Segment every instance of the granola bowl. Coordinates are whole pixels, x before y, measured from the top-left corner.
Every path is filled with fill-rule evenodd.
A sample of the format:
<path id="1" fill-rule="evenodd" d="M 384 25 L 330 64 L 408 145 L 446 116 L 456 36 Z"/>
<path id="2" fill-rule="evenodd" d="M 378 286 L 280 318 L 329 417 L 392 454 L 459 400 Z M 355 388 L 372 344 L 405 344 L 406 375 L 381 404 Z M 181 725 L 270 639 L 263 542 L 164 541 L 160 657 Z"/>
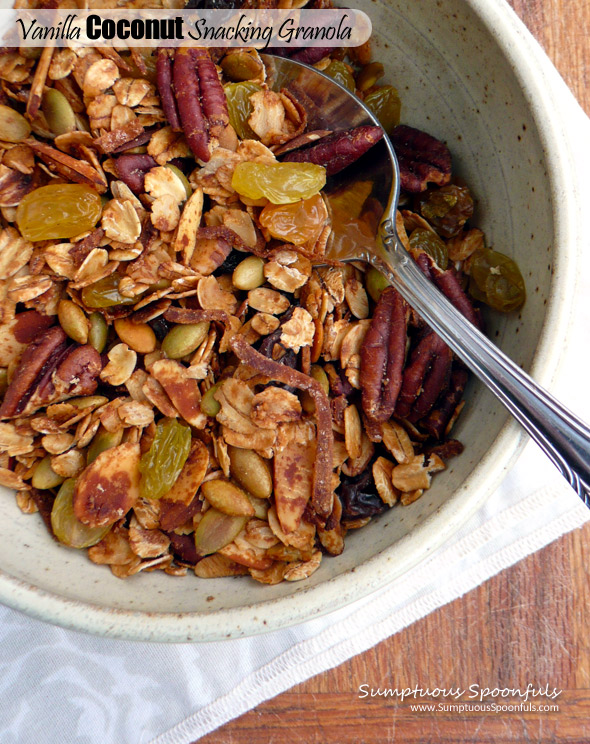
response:
<path id="1" fill-rule="evenodd" d="M 131 557 L 109 569 L 95 563 L 108 562 L 101 534 L 94 539 L 95 562 L 89 561 L 87 551 L 67 548 L 52 539 L 39 516 L 26 514 L 38 507 L 24 491 L 17 506 L 12 492 L 4 486 L 0 504 L 0 601 L 32 616 L 67 627 L 109 637 L 168 642 L 205 641 L 251 635 L 306 621 L 355 601 L 405 573 L 454 534 L 468 517 L 487 499 L 521 451 L 525 437 L 498 402 L 480 385 L 471 379 L 465 393 L 466 404 L 451 434 L 464 445 L 463 453 L 446 461 L 446 467 L 430 482 L 430 473 L 402 492 L 402 504 L 348 515 L 348 531 L 339 528 L 339 516 L 325 512 L 321 540 L 324 556 L 316 543 L 308 556 L 300 543 L 279 540 L 286 522 L 269 515 L 262 498 L 244 501 L 243 491 L 220 492 L 224 468 L 245 488 L 232 469 L 231 449 L 246 450 L 244 432 L 232 433 L 229 443 L 183 439 L 188 428 L 178 422 L 183 418 L 202 430 L 199 411 L 169 419 L 161 431 L 153 425 L 141 455 L 152 452 L 155 438 L 167 436 L 193 469 L 183 472 L 183 487 L 201 466 L 206 443 L 214 454 L 217 471 L 206 470 L 204 491 L 210 515 L 215 511 L 219 525 L 255 513 L 255 526 L 244 534 L 252 540 L 246 560 L 238 544 L 221 558 L 226 576 L 204 579 L 195 577 L 188 559 L 177 564 L 166 561 L 167 570 L 142 570 L 162 567 L 161 553 L 172 539 L 156 527 L 161 524 L 145 504 L 117 528 L 126 535 L 124 549 Z M 581 206 L 572 184 L 574 166 L 563 123 L 550 95 L 552 69 L 510 9 L 500 0 L 449 0 L 443 4 L 430 0 L 412 4 L 401 0 L 359 0 L 358 7 L 368 13 L 373 23 L 373 58 L 384 62 L 386 81 L 396 86 L 402 100 L 402 122 L 408 126 L 425 131 L 448 146 L 452 154 L 455 183 L 467 183 L 476 202 L 472 222 L 485 233 L 487 244 L 517 261 L 527 287 L 525 306 L 506 315 L 484 311 L 487 334 L 543 385 L 551 386 L 570 315 L 581 224 Z M 192 379 L 177 359 L 187 360 L 187 351 L 170 352 L 166 358 L 152 356 L 125 391 L 124 386 L 137 360 L 127 343 L 111 345 L 106 368 L 99 354 L 87 353 L 79 363 L 70 352 L 52 381 L 63 381 L 65 364 L 84 370 L 72 383 L 80 395 L 89 395 L 84 374 L 98 364 L 102 382 L 116 387 L 125 405 L 109 403 L 97 425 L 108 440 L 121 421 L 129 420 L 137 430 L 115 438 L 120 457 L 114 473 L 124 481 L 117 509 L 129 509 L 129 493 L 139 488 L 136 474 L 142 430 L 152 422 L 141 400 L 159 400 L 160 411 L 183 406 L 166 374 L 182 367 L 186 385 L 202 380 L 198 367 L 205 357 L 191 361 Z M 149 199 L 134 210 L 133 194 L 122 184 L 111 189 L 110 222 L 102 220 L 103 228 L 123 223 L 133 232 L 137 210 L 151 206 L 154 226 L 170 239 L 176 226 L 168 223 L 170 203 L 162 200 L 162 185 L 154 175 Z M 113 476 L 113 466 L 101 444 L 91 457 L 85 450 L 83 465 L 87 467 L 76 486 L 80 510 L 93 509 L 92 497 L 80 506 L 82 486 Z M 67 455 L 74 436 L 37 421 L 51 457 L 61 457 L 62 481 L 83 457 Z M 199 294 L 199 304 L 183 303 L 165 315 L 167 323 L 204 325 L 211 329 L 220 316 L 202 314 L 206 299 Z M 238 399 L 249 375 L 236 376 L 231 387 L 220 387 L 221 393 L 208 397 L 209 415 L 215 416 Z M 266 432 L 273 431 L 276 387 L 269 387 L 256 394 L 256 421 Z M 1 434 L 17 461 L 35 435 L 22 423 L 19 432 L 4 422 Z M 43 270 L 22 272 L 10 289 L 20 303 L 35 295 Z M 83 300 L 62 305 L 61 326 L 68 326 L 70 339 L 86 324 Z M 116 327 L 120 339 L 139 346 L 138 353 L 153 353 L 153 333 L 132 340 L 124 316 Z M 26 141 L 33 154 L 50 169 L 55 168 L 55 157 L 37 130 L 37 142 Z M 379 491 L 380 501 L 400 499 L 391 475 L 395 460 L 378 473 L 390 486 Z M 132 240 L 113 240 L 118 244 L 106 246 L 120 262 L 134 260 Z M 309 413 L 321 411 L 318 383 L 311 381 L 303 408 Z M 106 251 L 100 234 L 87 248 L 98 260 L 89 268 L 100 271 Z M 160 471 L 157 458 L 143 462 L 142 478 L 147 481 L 156 472 L 152 486 L 157 492 Z M 49 343 L 46 336 L 43 343 L 21 344 L 18 350 L 31 358 L 44 353 Z M 4 420 L 12 421 L 21 404 L 13 389 L 12 401 L 3 405 Z M 191 271 L 169 274 L 181 289 L 191 288 Z M 229 286 L 208 277 L 201 291 L 224 293 Z M 178 169 L 165 177 L 177 186 L 187 181 Z M 191 516 L 198 532 L 198 519 L 192 512 L 177 529 L 180 536 L 187 537 L 186 519 Z M 348 435 L 345 418 L 337 441 L 342 452 Z M 54 244 L 52 271 L 59 273 L 61 253 Z M 64 351 L 59 329 L 42 330 L 56 337 L 51 342 Z M 249 361 L 248 351 L 236 344 L 232 348 L 240 359 Z M 12 477 L 13 460 L 3 461 L 4 479 Z M 0 166 L 4 171 L 18 161 L 14 151 Z M 420 218 L 406 215 L 406 228 L 421 226 Z M 310 449 L 303 439 L 295 443 L 310 461 Z M 298 417 L 301 412 L 288 410 L 280 426 L 289 427 L 289 416 Z M 280 465 L 275 454 L 275 473 L 290 466 L 287 456 Z M 305 581 L 276 581 L 271 566 L 284 577 Z M 296 252 L 284 264 L 301 267 Z M 75 438 L 92 437 L 82 428 L 75 428 Z M 262 324 L 271 321 L 260 318 L 254 330 L 263 336 Z M 103 523 L 96 518 L 90 528 L 101 531 Z M 147 371 L 155 377 L 151 387 L 146 388 Z M 22 465 L 17 478 L 31 478 Z M 94 420 L 90 409 L 84 425 L 90 427 Z M 293 388 L 282 389 L 282 405 Z M 289 374 L 274 379 L 291 385 Z M 104 133 L 101 145 L 115 147 Z M 249 572 L 258 579 L 228 575 Z M 361 419 L 351 411 L 351 428 Z M 110 170 L 109 180 L 126 175 Z M 212 217 L 206 230 L 219 229 Z M 2 215 L 8 219 L 16 201 Z M 348 469 L 358 479 L 363 470 Z M 323 457 L 322 446 L 317 446 L 318 461 Z M 5 56 L 1 76 L 8 74 Z M 88 341 L 88 330 L 84 331 L 80 343 Z M 271 561 L 264 552 L 274 546 Z M 416 455 L 421 457 L 418 431 Z M 192 142 L 193 152 L 204 144 Z M 284 270 L 273 257 L 275 270 Z M 362 451 L 354 444 L 357 460 Z M 153 321 L 148 311 L 141 318 Z M 345 550 L 338 549 L 344 536 Z M 349 379 L 354 389 L 354 370 Z M 261 486 L 252 482 L 252 492 Z M 206 234 L 210 240 L 220 233 Z M 135 574 L 123 581 L 119 576 Z"/>

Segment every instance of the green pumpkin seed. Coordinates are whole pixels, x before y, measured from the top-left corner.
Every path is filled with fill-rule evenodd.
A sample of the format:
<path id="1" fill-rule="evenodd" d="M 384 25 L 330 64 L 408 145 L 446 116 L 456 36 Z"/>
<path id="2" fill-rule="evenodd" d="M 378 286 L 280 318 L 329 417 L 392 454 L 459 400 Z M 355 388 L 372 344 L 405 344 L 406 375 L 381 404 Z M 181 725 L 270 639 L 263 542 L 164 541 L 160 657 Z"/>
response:
<path id="1" fill-rule="evenodd" d="M 210 326 L 209 322 L 201 322 L 193 324 L 179 325 L 172 328 L 165 337 L 162 343 L 162 350 L 169 359 L 180 359 L 184 357 L 197 349 L 207 336 Z"/>
<path id="2" fill-rule="evenodd" d="M 73 497 L 77 479 L 71 478 L 63 482 L 52 507 L 51 518 L 51 525 L 54 533 L 58 540 L 67 546 L 80 549 L 92 546 L 99 542 L 111 529 L 111 524 L 98 527 L 91 527 L 79 521 L 74 513 L 73 504 Z"/>
<path id="3" fill-rule="evenodd" d="M 231 516 L 223 513 L 215 508 L 211 507 L 205 513 L 201 519 L 195 531 L 195 544 L 198 554 L 202 556 L 208 555 L 217 551 L 231 543 L 244 527 L 249 517 L 241 516 Z"/>
<path id="4" fill-rule="evenodd" d="M 166 163 L 165 167 L 172 171 L 176 177 L 180 180 L 184 188 L 186 195 L 186 200 L 192 195 L 193 191 L 191 186 L 187 178 L 183 172 L 179 168 L 174 165 L 170 163 Z M 132 150 L 128 150 L 129 153 L 133 152 Z M 145 151 L 147 152 L 147 148 Z"/>
<path id="5" fill-rule="evenodd" d="M 202 397 L 200 403 L 200 408 L 204 414 L 211 417 L 215 417 L 221 408 L 220 403 L 215 399 L 214 395 L 219 387 L 220 383 L 217 383 L 207 390 Z"/>
<path id="6" fill-rule="evenodd" d="M 110 432 L 105 429 L 101 428 L 95 435 L 87 451 L 86 460 L 88 466 L 103 452 L 109 449 L 117 446 L 121 443 L 123 434 L 123 428 L 115 432 Z"/>
<path id="7" fill-rule="evenodd" d="M 269 498 L 273 490 L 273 482 L 269 467 L 264 459 L 254 451 L 230 446 L 228 450 L 230 461 L 230 472 L 233 478 L 250 494 L 258 498 Z"/>
<path id="8" fill-rule="evenodd" d="M 108 335 L 108 326 L 102 314 L 98 312 L 93 312 L 90 316 L 90 327 L 88 335 L 88 342 L 100 353 L 102 353 L 106 346 Z"/>
<path id="9" fill-rule="evenodd" d="M 57 312 L 59 323 L 66 334 L 75 341 L 80 344 L 86 344 L 88 340 L 89 330 L 89 322 L 83 310 L 71 300 L 59 300 Z"/>
<path id="10" fill-rule="evenodd" d="M 230 482 L 219 479 L 204 482 L 201 487 L 201 493 L 207 500 L 211 506 L 222 512 L 231 516 L 254 516 L 255 510 L 248 497 L 243 491 Z"/>
<path id="11" fill-rule="evenodd" d="M 59 91 L 53 88 L 45 91 L 42 100 L 41 107 L 48 125 L 52 131 L 56 136 L 76 130 L 76 116 L 70 104 L 65 96 Z"/>
<path id="12" fill-rule="evenodd" d="M 0 105 L 0 139 L 6 142 L 17 143 L 26 139 L 31 134 L 31 127 L 28 121 L 19 113 L 10 107 L 4 105 Z"/>
<path id="13" fill-rule="evenodd" d="M 255 289 L 261 286 L 265 281 L 264 270 L 265 262 L 260 258 L 256 256 L 250 256 L 239 263 L 232 275 L 232 283 L 237 289 L 247 291 Z"/>
<path id="14" fill-rule="evenodd" d="M 377 269 L 370 267 L 367 271 L 365 277 L 365 282 L 366 290 L 374 301 L 378 302 L 382 292 L 390 283 L 383 274 L 380 273 Z"/>
<path id="15" fill-rule="evenodd" d="M 32 481 L 33 487 L 42 490 L 51 489 L 61 485 L 64 481 L 64 478 L 53 471 L 51 467 L 51 457 L 47 454 L 37 465 L 33 474 Z"/>

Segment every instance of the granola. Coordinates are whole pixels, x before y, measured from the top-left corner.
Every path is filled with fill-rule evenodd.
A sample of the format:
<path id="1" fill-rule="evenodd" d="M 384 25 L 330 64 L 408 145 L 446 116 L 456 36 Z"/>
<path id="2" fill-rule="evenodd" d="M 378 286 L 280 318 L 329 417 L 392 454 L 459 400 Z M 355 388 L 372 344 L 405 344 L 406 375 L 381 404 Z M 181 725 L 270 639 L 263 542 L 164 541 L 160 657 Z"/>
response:
<path id="1" fill-rule="evenodd" d="M 462 409 L 467 372 L 446 346 L 373 269 L 322 261 L 336 209 L 345 209 L 361 228 L 374 232 L 381 214 L 369 181 L 344 194 L 323 189 L 327 178 L 355 161 L 383 136 L 379 126 L 336 132 L 315 129 L 291 91 L 269 89 L 264 65 L 255 49 L 214 50 L 188 48 L 132 51 L 46 48 L 38 59 L 11 49 L 0 53 L 0 484 L 15 490 L 22 512 L 40 513 L 54 537 L 125 579 L 145 570 L 204 578 L 246 575 L 262 583 L 305 580 L 320 567 L 322 556 L 342 553 L 348 530 L 361 528 L 383 511 L 413 503 L 431 486 L 432 478 L 463 446 L 449 435 Z M 449 149 L 429 134 L 398 124 L 395 89 L 378 85 L 368 46 L 355 50 L 309 49 L 291 55 L 330 73 L 335 63 L 384 122 L 398 151 L 404 194 L 397 230 L 421 269 L 473 323 L 482 326 L 475 299 L 509 311 L 524 297 L 517 269 L 485 246 L 485 235 L 470 223 L 474 203 L 466 187 L 454 184 Z M 40 218 L 38 190 L 51 184 L 57 189 L 54 211 Z M 236 90 L 249 85 L 246 109 L 235 105 Z M 300 184 L 292 194 L 282 178 L 286 168 Z"/>

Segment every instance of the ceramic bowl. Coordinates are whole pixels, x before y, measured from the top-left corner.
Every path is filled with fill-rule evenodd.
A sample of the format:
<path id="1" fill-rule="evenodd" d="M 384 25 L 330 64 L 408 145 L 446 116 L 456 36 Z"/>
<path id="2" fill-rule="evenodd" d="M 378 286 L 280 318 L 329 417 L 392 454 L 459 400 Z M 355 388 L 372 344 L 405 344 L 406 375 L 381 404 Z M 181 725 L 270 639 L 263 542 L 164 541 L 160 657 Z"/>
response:
<path id="1" fill-rule="evenodd" d="M 529 291 L 523 312 L 506 317 L 488 317 L 489 333 L 505 352 L 547 386 L 558 364 L 559 347 L 551 342 L 565 335 L 570 309 L 569 297 L 576 267 L 575 245 L 580 219 L 576 195 L 568 191 L 573 163 L 546 81 L 547 63 L 506 3 L 496 0 L 371 0 L 358 0 L 358 7 L 370 14 L 375 34 L 375 58 L 385 62 L 388 80 L 397 86 L 403 99 L 403 121 L 448 142 L 453 154 L 456 172 L 465 179 L 478 199 L 474 223 L 484 228 L 489 245 L 517 258 Z M 467 447 L 434 481 L 432 488 L 410 507 L 396 507 L 347 537 L 343 555 L 324 560 L 319 570 L 305 582 L 266 586 L 247 579 L 198 580 L 191 576 L 180 580 L 158 572 L 141 574 L 127 581 L 117 580 L 107 568 L 91 564 L 85 553 L 61 547 L 51 540 L 40 518 L 21 514 L 9 492 L 0 494 L 0 601 L 49 622 L 106 636 L 159 641 L 200 641 L 249 635 L 305 621 L 359 599 L 405 572 L 449 538 L 488 497 L 519 454 L 524 437 L 500 405 L 478 383 L 471 382 L 467 395 L 468 403 L 454 433 Z"/>

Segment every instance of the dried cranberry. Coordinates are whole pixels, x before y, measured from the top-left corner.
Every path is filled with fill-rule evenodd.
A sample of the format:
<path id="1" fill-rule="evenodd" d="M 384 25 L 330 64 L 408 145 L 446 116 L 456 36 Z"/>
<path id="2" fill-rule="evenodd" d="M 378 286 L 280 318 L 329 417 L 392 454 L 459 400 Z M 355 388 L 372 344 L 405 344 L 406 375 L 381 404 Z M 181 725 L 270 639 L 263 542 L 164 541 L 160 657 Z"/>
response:
<path id="1" fill-rule="evenodd" d="M 342 505 L 342 521 L 350 521 L 380 514 L 386 510 L 387 506 L 378 495 L 371 470 L 369 469 L 354 478 L 344 478 L 337 492 Z"/>

